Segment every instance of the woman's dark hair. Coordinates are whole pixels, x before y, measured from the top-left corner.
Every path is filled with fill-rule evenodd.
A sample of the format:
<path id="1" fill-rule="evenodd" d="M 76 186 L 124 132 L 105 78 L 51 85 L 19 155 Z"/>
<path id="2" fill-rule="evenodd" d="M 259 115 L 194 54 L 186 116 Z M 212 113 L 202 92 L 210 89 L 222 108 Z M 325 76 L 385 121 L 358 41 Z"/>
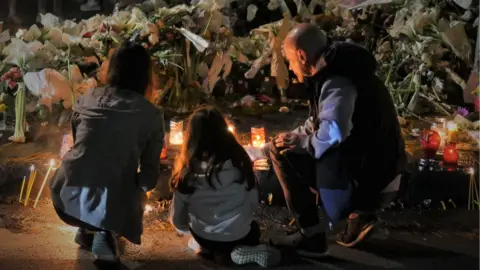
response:
<path id="1" fill-rule="evenodd" d="M 115 51 L 111 57 L 108 72 L 108 82 L 110 86 L 139 93 L 144 96 L 151 79 L 151 59 L 147 50 L 140 45 L 129 41 L 125 41 L 120 48 Z"/>
<path id="2" fill-rule="evenodd" d="M 207 162 L 206 177 L 208 184 L 213 188 L 212 177 L 213 173 L 218 174 L 226 160 L 231 160 L 233 166 L 241 172 L 241 177 L 237 183 L 246 183 L 247 190 L 250 190 L 256 186 L 256 179 L 253 170 L 253 164 L 250 158 L 244 149 L 238 142 L 233 133 L 228 130 L 228 126 L 225 120 L 219 111 L 209 106 L 205 106 L 195 111 L 190 117 L 187 125 L 184 143 L 182 146 L 180 154 L 176 159 L 170 184 L 171 188 L 185 194 L 190 194 L 194 192 L 194 182 L 196 179 L 194 168 L 196 162 L 204 161 Z"/>

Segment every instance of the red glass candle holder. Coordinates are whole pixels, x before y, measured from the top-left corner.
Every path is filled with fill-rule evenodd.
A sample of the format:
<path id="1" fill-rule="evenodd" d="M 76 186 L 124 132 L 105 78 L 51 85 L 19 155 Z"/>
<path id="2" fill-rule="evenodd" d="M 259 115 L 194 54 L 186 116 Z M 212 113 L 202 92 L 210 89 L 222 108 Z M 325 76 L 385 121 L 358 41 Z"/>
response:
<path id="1" fill-rule="evenodd" d="M 439 149 L 441 142 L 441 137 L 439 133 L 433 130 L 427 130 L 423 132 L 421 139 L 421 144 L 423 151 L 424 149 L 425 157 L 428 158 L 434 158 L 438 149 Z"/>
<path id="2" fill-rule="evenodd" d="M 443 159 L 445 163 L 450 164 L 457 164 L 459 157 L 458 151 L 457 151 L 455 143 L 450 143 L 446 145 L 444 149 Z"/>
<path id="3" fill-rule="evenodd" d="M 161 157 L 161 160 L 167 159 L 167 146 L 164 146 L 162 149 L 160 159 Z"/>

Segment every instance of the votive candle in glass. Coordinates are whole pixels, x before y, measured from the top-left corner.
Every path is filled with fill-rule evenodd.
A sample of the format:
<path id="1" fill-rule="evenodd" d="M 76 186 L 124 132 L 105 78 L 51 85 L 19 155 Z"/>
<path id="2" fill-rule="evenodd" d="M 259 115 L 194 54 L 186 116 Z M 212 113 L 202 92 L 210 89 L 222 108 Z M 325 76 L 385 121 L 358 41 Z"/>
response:
<path id="1" fill-rule="evenodd" d="M 183 143 L 183 121 L 177 118 L 175 118 L 170 121 L 170 126 L 169 143 L 172 145 L 182 145 Z"/>
<path id="2" fill-rule="evenodd" d="M 264 147 L 265 143 L 265 128 L 262 126 L 256 126 L 251 128 L 251 134 L 252 146 L 255 147 Z"/>

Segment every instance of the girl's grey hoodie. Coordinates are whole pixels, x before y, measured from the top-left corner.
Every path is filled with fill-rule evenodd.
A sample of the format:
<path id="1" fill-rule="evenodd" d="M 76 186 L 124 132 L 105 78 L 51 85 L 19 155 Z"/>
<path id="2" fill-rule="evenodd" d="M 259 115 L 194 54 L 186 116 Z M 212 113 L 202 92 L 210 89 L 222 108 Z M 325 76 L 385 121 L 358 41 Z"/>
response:
<path id="1" fill-rule="evenodd" d="M 214 173 L 211 180 L 214 187 L 211 187 L 206 180 L 205 173 L 207 164 L 204 162 L 199 162 L 196 167 L 196 179 L 192 181 L 195 186 L 195 191 L 191 194 L 183 194 L 177 191 L 174 192 L 170 215 L 170 220 L 176 229 L 182 231 L 187 231 L 190 229 L 197 235 L 207 240 L 224 242 L 235 241 L 245 237 L 249 232 L 254 213 L 258 205 L 258 189 L 253 189 L 248 191 L 245 184 L 238 184 L 241 177 L 240 171 L 232 165 L 231 160 L 227 160 L 224 164 L 221 170 L 218 174 Z"/>

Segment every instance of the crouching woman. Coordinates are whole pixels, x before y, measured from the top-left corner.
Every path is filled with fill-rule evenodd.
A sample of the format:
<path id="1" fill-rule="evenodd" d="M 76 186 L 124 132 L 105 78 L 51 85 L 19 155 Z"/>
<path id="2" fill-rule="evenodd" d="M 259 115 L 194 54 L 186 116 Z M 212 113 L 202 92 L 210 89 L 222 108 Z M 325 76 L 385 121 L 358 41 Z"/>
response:
<path id="1" fill-rule="evenodd" d="M 145 205 L 146 192 L 154 188 L 158 179 L 160 154 L 163 146 L 164 130 L 163 114 L 143 96 L 150 81 L 150 56 L 142 46 L 126 42 L 113 55 L 109 66 L 107 86 L 90 90 L 76 100 L 72 122 L 74 146 L 65 156 L 50 185 L 52 201 L 59 216 L 65 223 L 79 228 L 75 240 L 77 244 L 88 249 L 100 260 L 116 261 L 118 257 L 116 237 L 121 236 L 136 244 L 141 243 L 143 209 Z"/>

